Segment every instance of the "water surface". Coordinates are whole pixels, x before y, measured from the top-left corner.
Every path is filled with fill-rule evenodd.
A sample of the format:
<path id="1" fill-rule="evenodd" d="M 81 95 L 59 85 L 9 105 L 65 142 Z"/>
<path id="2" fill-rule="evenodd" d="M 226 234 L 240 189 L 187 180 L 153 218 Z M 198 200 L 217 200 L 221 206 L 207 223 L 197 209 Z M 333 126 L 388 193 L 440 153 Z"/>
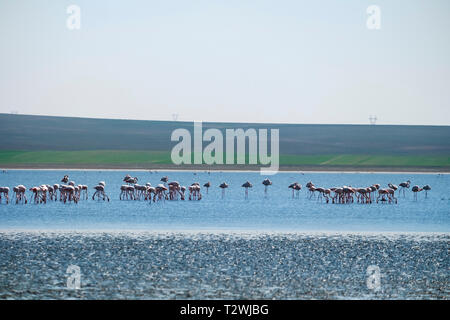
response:
<path id="1" fill-rule="evenodd" d="M 58 183 L 65 173 L 78 184 L 87 184 L 92 195 L 92 187 L 100 180 L 106 181 L 106 191 L 111 198 L 111 202 L 95 201 L 82 201 L 77 204 L 65 204 L 58 202 L 48 203 L 44 205 L 0 205 L 0 229 L 54 230 L 211 230 L 290 231 L 337 231 L 450 232 L 450 175 L 425 174 L 335 173 L 301 173 L 283 172 L 269 178 L 273 181 L 266 199 L 264 195 L 264 187 L 261 183 L 265 177 L 256 172 L 173 172 L 150 173 L 146 171 L 60 171 L 32 170 L 9 170 L 0 175 L 0 185 L 12 187 L 18 184 L 23 184 L 28 187 L 37 185 Z M 288 185 L 296 181 L 303 185 L 312 180 L 316 186 L 330 187 L 346 185 L 355 186 L 367 186 L 378 183 L 385 187 L 390 182 L 396 184 L 409 179 L 413 185 L 432 185 L 427 199 L 424 192 L 420 193 L 418 201 L 414 201 L 412 192 L 408 189 L 405 197 L 398 195 L 398 204 L 330 204 L 307 199 L 306 189 L 301 190 L 298 199 L 293 199 Z M 212 186 L 208 193 L 203 189 L 204 198 L 200 201 L 168 201 L 152 204 L 142 201 L 120 201 L 119 196 L 122 179 L 126 173 L 137 176 L 141 184 L 149 182 L 156 186 L 162 176 L 168 175 L 170 180 L 176 180 L 187 186 L 196 181 L 202 184 L 210 180 Z M 249 192 L 249 199 L 244 198 L 244 189 L 240 187 L 247 179 L 255 185 Z M 217 187 L 224 180 L 231 186 L 226 190 L 225 198 L 221 199 L 221 189 Z"/>
<path id="2" fill-rule="evenodd" d="M 269 299 L 449 299 L 450 190 L 449 176 L 436 174 L 300 173 L 284 172 L 271 177 L 273 183 L 266 198 L 261 181 L 266 178 L 255 172 L 165 172 L 78 171 L 11 170 L 0 174 L 0 185 L 12 187 L 20 183 L 28 186 L 58 183 L 65 173 L 77 183 L 89 185 L 90 189 L 100 180 L 105 180 L 111 202 L 84 200 L 76 204 L 51 203 L 20 205 L 0 203 L 0 299 Z M 397 184 L 408 179 L 420 186 L 429 184 L 433 187 L 427 198 L 422 192 L 416 201 L 409 189 L 405 197 L 398 195 L 398 204 L 332 204 L 308 199 L 305 189 L 294 200 L 288 185 L 296 181 L 304 185 L 311 180 L 318 186 L 367 186 L 378 183 L 385 187 L 390 182 Z M 168 201 L 156 203 L 119 200 L 119 188 L 126 173 L 137 176 L 140 183 L 158 184 L 161 177 L 166 175 L 186 186 L 196 181 L 203 183 L 210 181 L 213 186 L 201 201 Z M 72 264 L 81 269 L 81 290 L 67 288 L 67 269 Z M 368 266 L 377 266 L 382 274 L 378 290 L 367 287 Z M 254 184 L 246 200 L 241 186 L 247 179 Z M 223 200 L 218 185 L 224 180 L 230 185 Z"/>

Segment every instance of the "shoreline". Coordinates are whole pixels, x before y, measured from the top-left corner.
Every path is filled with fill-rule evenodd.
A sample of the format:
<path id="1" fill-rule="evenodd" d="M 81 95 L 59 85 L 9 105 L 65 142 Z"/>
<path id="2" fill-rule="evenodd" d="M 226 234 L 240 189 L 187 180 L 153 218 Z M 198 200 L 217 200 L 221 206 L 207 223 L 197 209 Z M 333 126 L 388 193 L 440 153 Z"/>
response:
<path id="1" fill-rule="evenodd" d="M 436 231 L 354 231 L 344 230 L 340 231 L 330 230 L 317 230 L 305 231 L 301 230 L 297 231 L 287 230 L 283 231 L 255 230 L 222 230 L 218 229 L 204 230 L 201 229 L 197 230 L 185 229 L 179 230 L 159 229 L 155 230 L 137 229 L 125 229 L 121 230 L 115 229 L 81 229 L 77 230 L 63 229 L 19 229 L 0 229 L 0 235 L 14 235 L 19 234 L 42 235 L 50 236 L 51 235 L 81 235 L 92 236 L 106 234 L 112 235 L 143 236 L 169 237 L 202 236 L 252 237 L 278 236 L 323 237 L 349 236 L 372 237 L 376 237 L 381 236 L 390 238 L 403 237 L 428 237 L 432 236 L 443 237 L 450 237 L 450 232 Z"/>
<path id="2" fill-rule="evenodd" d="M 135 171 L 157 171 L 180 172 L 184 171 L 205 172 L 219 172 L 223 171 L 230 172 L 259 172 L 261 168 L 266 168 L 261 166 L 229 165 L 214 166 L 188 165 L 182 167 L 175 165 L 81 165 L 57 165 L 53 164 L 49 165 L 45 164 L 41 165 L 4 165 L 0 164 L 0 172 L 11 170 L 36 170 L 61 171 L 65 170 L 76 171 Z M 407 174 L 450 174 L 450 167 L 399 167 L 377 166 L 366 167 L 364 166 L 324 166 L 316 165 L 303 166 L 280 166 L 277 172 L 294 173 L 366 173 Z"/>

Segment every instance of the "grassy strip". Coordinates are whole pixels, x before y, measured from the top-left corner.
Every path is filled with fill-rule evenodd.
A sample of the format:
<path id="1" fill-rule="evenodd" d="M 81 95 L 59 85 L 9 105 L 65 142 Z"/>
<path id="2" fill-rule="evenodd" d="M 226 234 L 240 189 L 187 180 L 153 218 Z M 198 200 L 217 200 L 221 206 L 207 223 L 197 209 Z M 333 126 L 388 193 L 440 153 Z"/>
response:
<path id="1" fill-rule="evenodd" d="M 113 150 L 94 150 L 92 151 L 0 151 L 0 165 L 19 165 L 24 164 L 29 165 L 74 164 L 81 165 L 85 164 L 96 165 L 133 165 L 138 164 L 143 165 L 147 164 L 151 165 L 160 164 L 172 164 L 170 152 L 160 151 L 135 151 Z M 403 156 L 381 155 L 280 155 L 280 165 L 285 166 L 300 166 L 304 165 L 325 166 L 346 166 L 361 167 L 380 166 L 399 167 L 403 166 L 414 167 L 450 167 L 450 156 Z"/>

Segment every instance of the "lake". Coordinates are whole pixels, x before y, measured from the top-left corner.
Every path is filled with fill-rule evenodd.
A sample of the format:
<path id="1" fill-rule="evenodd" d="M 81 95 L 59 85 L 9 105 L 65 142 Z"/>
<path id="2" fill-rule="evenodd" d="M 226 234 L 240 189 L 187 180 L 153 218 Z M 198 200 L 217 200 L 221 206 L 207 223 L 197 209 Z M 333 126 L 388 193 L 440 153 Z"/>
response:
<path id="1" fill-rule="evenodd" d="M 35 170 L 9 170 L 5 173 L 0 173 L 0 186 L 14 186 L 22 183 L 27 187 L 58 183 L 65 173 L 78 184 L 88 184 L 92 196 L 94 185 L 101 180 L 106 181 L 106 192 L 111 198 L 110 202 L 83 200 L 76 204 L 53 202 L 45 204 L 10 205 L 0 204 L 0 229 L 53 230 L 167 230 L 203 231 L 230 230 L 265 231 L 305 231 L 446 232 L 450 232 L 450 175 L 426 174 L 338 173 L 303 173 L 283 172 L 270 177 L 273 183 L 266 198 L 262 181 L 265 177 L 256 172 L 196 172 L 176 171 L 152 173 L 145 171 L 67 171 Z M 425 199 L 425 191 L 419 192 L 417 202 L 413 198 L 413 193 L 408 189 L 405 197 L 398 195 L 398 204 L 377 203 L 367 204 L 333 204 L 308 199 L 305 184 L 311 180 L 316 186 L 329 187 L 346 185 L 364 187 L 377 183 L 384 187 L 389 183 L 398 184 L 409 179 L 412 186 L 429 184 L 432 188 Z M 152 203 L 141 201 L 119 201 L 119 195 L 123 177 L 127 174 L 138 177 L 140 185 L 149 182 L 155 187 L 160 182 L 160 178 L 167 175 L 170 181 L 175 180 L 186 186 L 196 181 L 202 185 L 209 180 L 212 186 L 208 193 L 202 188 L 203 197 L 202 201 L 169 201 Z M 287 185 L 297 181 L 303 185 L 298 198 L 292 198 L 292 192 Z M 247 180 L 253 183 L 247 200 L 244 196 L 244 189 L 240 186 Z M 223 200 L 218 186 L 223 180 L 230 184 Z"/>
<path id="2" fill-rule="evenodd" d="M 106 181 L 106 191 L 112 201 L 83 200 L 78 203 L 16 204 L 0 204 L 0 299 L 450 299 L 449 271 L 450 215 L 449 175 L 427 174 L 335 173 L 302 173 L 283 172 L 269 178 L 274 182 L 265 198 L 262 181 L 265 177 L 256 172 L 196 172 L 176 171 L 164 172 L 10 170 L 0 174 L 0 186 L 55 184 L 66 174 L 78 184 L 86 184 L 91 188 L 101 180 Z M 422 191 L 414 201 L 412 192 L 408 189 L 405 197 L 398 195 L 398 204 L 333 204 L 308 199 L 305 189 L 301 190 L 298 198 L 293 198 L 288 185 L 297 181 L 304 186 L 310 179 L 317 186 L 368 186 L 379 182 L 384 188 L 389 181 L 395 184 L 408 180 L 414 185 L 432 185 L 427 199 Z M 187 186 L 197 181 L 202 185 L 209 180 L 212 186 L 207 194 L 203 187 L 202 201 L 164 201 L 153 203 L 142 201 L 119 201 L 122 178 L 127 174 L 138 177 L 140 185 L 149 182 L 155 187 L 164 175 Z M 69 287 L 70 270 L 79 270 L 80 290 Z M 241 186 L 247 179 L 254 184 L 246 200 Z M 223 200 L 218 186 L 223 180 L 230 184 Z"/>

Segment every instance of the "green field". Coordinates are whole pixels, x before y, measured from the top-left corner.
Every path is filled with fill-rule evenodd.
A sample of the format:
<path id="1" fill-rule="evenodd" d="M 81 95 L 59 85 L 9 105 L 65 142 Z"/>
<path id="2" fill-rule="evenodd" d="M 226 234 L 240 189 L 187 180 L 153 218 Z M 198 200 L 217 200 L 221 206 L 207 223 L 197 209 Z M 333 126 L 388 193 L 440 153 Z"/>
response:
<path id="1" fill-rule="evenodd" d="M 193 133 L 193 122 L 100 119 L 0 114 L 0 167 L 7 168 L 33 167 L 48 168 L 52 167 L 81 168 L 193 168 L 193 166 L 176 166 L 172 164 L 170 153 L 176 142 L 170 140 L 171 134 L 175 129 L 184 128 Z M 278 129 L 279 133 L 280 164 L 282 168 L 297 170 L 320 169 L 352 170 L 378 168 L 391 168 L 397 170 L 418 170 L 426 168 L 436 171 L 450 171 L 450 126 L 337 125 L 232 123 L 203 123 L 203 130 L 214 128 L 218 129 L 224 134 L 227 129 Z M 252 166 L 226 165 L 223 169 L 246 169 Z"/>
<path id="2" fill-rule="evenodd" d="M 12 151 L 0 150 L 0 166 L 29 165 L 45 166 L 58 165 L 73 165 L 102 166 L 107 167 L 111 165 L 127 167 L 153 167 L 156 165 L 171 165 L 172 163 L 169 152 L 155 151 L 98 150 L 78 151 Z M 374 166 L 381 167 L 445 167 L 450 168 L 450 156 L 394 156 L 372 155 L 280 155 L 280 166 L 351 166 L 370 167 Z"/>

